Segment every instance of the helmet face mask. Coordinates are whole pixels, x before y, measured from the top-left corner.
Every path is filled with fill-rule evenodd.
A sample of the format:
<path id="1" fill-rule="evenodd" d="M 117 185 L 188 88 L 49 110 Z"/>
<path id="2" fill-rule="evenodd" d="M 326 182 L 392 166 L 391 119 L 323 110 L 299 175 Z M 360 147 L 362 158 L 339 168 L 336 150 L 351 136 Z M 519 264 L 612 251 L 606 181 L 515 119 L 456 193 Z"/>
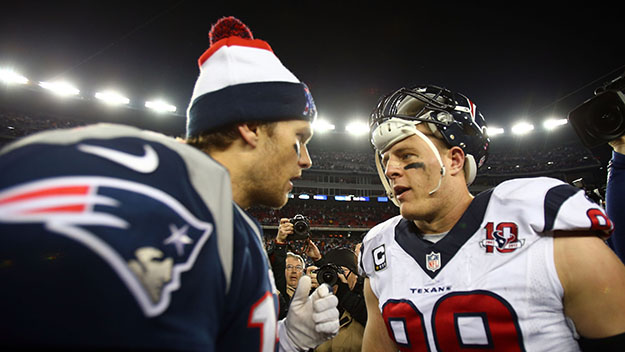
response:
<path id="1" fill-rule="evenodd" d="M 437 86 L 419 86 L 411 88 L 402 88 L 382 98 L 373 112 L 370 119 L 370 130 L 372 134 L 379 125 L 392 118 L 398 118 L 416 122 L 429 122 L 431 129 L 436 128 L 449 147 L 457 146 L 463 149 L 466 154 L 473 155 L 479 167 L 485 162 L 490 141 L 486 134 L 486 124 L 483 117 L 474 104 L 465 96 Z"/>
<path id="2" fill-rule="evenodd" d="M 381 98 L 371 115 L 370 122 L 371 142 L 376 150 L 376 154 L 385 152 L 394 144 L 415 133 L 416 128 L 409 128 L 405 125 L 415 125 L 425 122 L 435 136 L 442 139 L 450 147 L 459 146 L 464 152 L 466 157 L 465 166 L 465 174 L 468 185 L 474 180 L 477 169 L 483 165 L 486 160 L 490 141 L 486 133 L 486 122 L 474 103 L 465 96 L 437 86 L 417 86 L 410 88 L 402 88 Z M 386 177 L 381 173 L 381 179 Z M 383 183 L 388 180 L 382 179 Z"/>
<path id="3" fill-rule="evenodd" d="M 448 114 L 449 106 L 443 102 L 444 98 L 439 94 L 430 93 L 423 91 L 419 88 L 408 89 L 402 88 L 382 98 L 379 102 L 371 117 L 370 124 L 371 129 L 389 119 L 394 117 L 409 120 L 425 122 L 430 122 L 438 125 L 445 126 L 450 124 L 452 120 Z"/>

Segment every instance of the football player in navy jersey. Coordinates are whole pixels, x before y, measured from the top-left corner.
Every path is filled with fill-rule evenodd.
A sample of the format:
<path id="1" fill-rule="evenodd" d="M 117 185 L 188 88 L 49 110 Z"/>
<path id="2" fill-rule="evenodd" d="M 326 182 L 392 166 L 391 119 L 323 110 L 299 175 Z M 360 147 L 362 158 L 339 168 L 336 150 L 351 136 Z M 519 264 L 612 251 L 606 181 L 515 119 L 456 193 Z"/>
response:
<path id="1" fill-rule="evenodd" d="M 625 209 L 625 198 L 621 195 L 625 194 L 622 189 L 625 187 L 625 136 L 622 136 L 608 143 L 613 148 L 612 157 L 608 166 L 608 178 L 606 192 L 606 210 L 608 214 L 614 221 L 615 230 L 609 241 L 611 247 L 623 262 L 625 262 L 625 225 L 623 216 Z"/>
<path id="2" fill-rule="evenodd" d="M 611 233 L 613 226 L 601 207 L 585 197 L 584 192 L 558 180 L 544 177 L 509 180 L 474 197 L 467 188 L 486 159 L 489 141 L 484 120 L 474 103 L 464 96 L 436 86 L 417 86 L 397 90 L 381 99 L 371 118 L 371 141 L 376 151 L 376 166 L 389 196 L 400 209 L 400 215 L 377 225 L 368 232 L 361 248 L 360 269 L 366 279 L 364 288 L 368 314 L 362 351 L 451 351 L 468 350 L 529 351 L 622 350 L 625 338 L 625 267 L 602 240 Z"/>
<path id="3" fill-rule="evenodd" d="M 186 144 L 159 134 L 125 126 L 102 124 L 78 129 L 41 132 L 13 143 L 0 150 L 0 338 L 0 349 L 127 350 L 270 351 L 306 351 L 338 333 L 337 299 L 326 284 L 309 294 L 311 283 L 308 277 L 301 278 L 285 320 L 277 321 L 278 307 L 277 292 L 263 243 L 261 225 L 244 211 L 252 205 L 284 206 L 293 181 L 312 163 L 306 146 L 312 135 L 311 123 L 317 113 L 308 88 L 283 66 L 265 41 L 254 39 L 248 27 L 231 17 L 219 20 L 210 31 L 211 47 L 199 58 L 200 72 L 188 111 Z"/>

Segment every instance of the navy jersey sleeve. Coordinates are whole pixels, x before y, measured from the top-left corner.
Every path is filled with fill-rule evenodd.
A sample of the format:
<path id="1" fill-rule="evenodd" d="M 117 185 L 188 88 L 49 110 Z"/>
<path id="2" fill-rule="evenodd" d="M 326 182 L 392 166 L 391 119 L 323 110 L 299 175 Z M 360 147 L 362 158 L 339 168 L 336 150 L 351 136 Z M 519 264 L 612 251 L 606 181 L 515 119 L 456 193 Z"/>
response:
<path id="1" fill-rule="evenodd" d="M 611 247 L 623 262 L 625 262 L 625 197 L 622 195 L 625 195 L 625 155 L 613 151 L 613 156 L 608 169 L 608 176 L 606 192 L 606 210 L 608 215 L 614 224 L 614 230 L 608 242 Z"/>
<path id="2" fill-rule="evenodd" d="M 260 225 L 244 211 L 235 206 L 234 217 L 234 244 L 232 284 L 226 298 L 226 310 L 217 347 L 218 351 L 274 351 L 276 346 L 276 328 L 278 312 L 278 299 L 268 258 L 263 245 Z"/>
<path id="3" fill-rule="evenodd" d="M 227 171 L 203 153 L 165 137 L 122 126 L 95 126 L 77 130 L 46 132 L 7 146 L 0 153 L 0 277 L 1 344 L 20 347 L 156 349 L 215 350 L 227 306 L 226 294 L 231 284 L 232 261 L 230 245 L 232 241 L 232 202 Z"/>

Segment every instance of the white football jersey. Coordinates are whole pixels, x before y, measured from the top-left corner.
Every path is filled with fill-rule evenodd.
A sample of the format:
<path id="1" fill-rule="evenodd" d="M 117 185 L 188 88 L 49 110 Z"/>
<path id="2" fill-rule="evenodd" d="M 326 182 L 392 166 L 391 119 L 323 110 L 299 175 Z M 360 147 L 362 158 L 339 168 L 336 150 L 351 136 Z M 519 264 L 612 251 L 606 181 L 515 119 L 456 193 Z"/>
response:
<path id="1" fill-rule="evenodd" d="M 422 239 L 414 223 L 399 216 L 392 218 L 370 230 L 363 242 L 360 261 L 360 274 L 368 277 L 373 291 L 379 300 L 379 305 L 389 334 L 402 351 L 453 351 L 463 349 L 486 349 L 501 351 L 577 351 L 576 333 L 571 321 L 563 314 L 563 290 L 555 269 L 552 231 L 561 230 L 601 231 L 603 235 L 612 231 L 612 224 L 601 207 L 586 198 L 584 191 L 552 178 L 542 177 L 507 181 L 477 196 L 456 224 L 443 239 L 434 244 Z"/>

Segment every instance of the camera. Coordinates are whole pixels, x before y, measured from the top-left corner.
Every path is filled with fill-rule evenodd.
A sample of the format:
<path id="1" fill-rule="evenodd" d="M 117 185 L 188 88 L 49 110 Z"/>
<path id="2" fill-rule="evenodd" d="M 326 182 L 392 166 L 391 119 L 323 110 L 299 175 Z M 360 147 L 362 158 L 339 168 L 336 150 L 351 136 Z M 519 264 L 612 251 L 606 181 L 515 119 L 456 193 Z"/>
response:
<path id="1" fill-rule="evenodd" d="M 293 218 L 289 220 L 293 225 L 293 234 L 288 236 L 290 240 L 304 240 L 309 237 L 310 229 L 310 223 L 309 219 L 304 216 L 300 214 L 296 214 Z"/>
<path id="2" fill-rule="evenodd" d="M 340 267 L 335 264 L 330 263 L 328 264 L 323 264 L 320 268 L 316 270 L 317 280 L 320 285 L 326 283 L 331 286 L 335 285 L 339 281 L 338 274 L 344 272 Z"/>
<path id="3" fill-rule="evenodd" d="M 595 96 L 581 104 L 569 113 L 568 119 L 582 142 L 586 147 L 591 148 L 607 143 L 625 134 L 625 73 L 614 80 L 595 90 Z"/>

